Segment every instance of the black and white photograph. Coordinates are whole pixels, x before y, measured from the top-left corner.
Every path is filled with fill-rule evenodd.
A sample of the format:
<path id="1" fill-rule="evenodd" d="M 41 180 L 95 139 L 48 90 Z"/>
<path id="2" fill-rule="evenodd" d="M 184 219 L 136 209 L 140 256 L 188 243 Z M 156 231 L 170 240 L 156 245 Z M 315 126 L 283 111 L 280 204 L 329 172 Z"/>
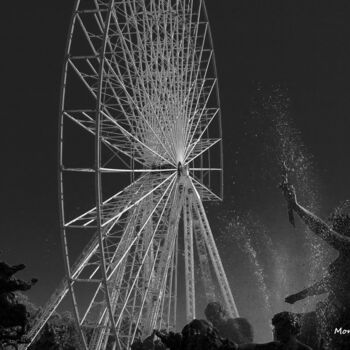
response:
<path id="1" fill-rule="evenodd" d="M 350 2 L 339 0 L 82 0 L 38 1 L 4 1 L 1 5 L 1 143 L 0 310 L 0 350 L 350 350 Z"/>

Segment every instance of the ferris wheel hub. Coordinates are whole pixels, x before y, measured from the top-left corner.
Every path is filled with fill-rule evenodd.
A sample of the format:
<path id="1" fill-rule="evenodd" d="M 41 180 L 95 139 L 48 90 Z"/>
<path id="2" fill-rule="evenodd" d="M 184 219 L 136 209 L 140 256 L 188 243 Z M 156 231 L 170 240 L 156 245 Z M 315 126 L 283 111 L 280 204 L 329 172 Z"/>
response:
<path id="1" fill-rule="evenodd" d="M 187 176 L 189 175 L 188 166 L 186 165 L 184 165 L 180 162 L 178 162 L 177 169 L 177 173 L 178 177 L 183 176 Z"/>

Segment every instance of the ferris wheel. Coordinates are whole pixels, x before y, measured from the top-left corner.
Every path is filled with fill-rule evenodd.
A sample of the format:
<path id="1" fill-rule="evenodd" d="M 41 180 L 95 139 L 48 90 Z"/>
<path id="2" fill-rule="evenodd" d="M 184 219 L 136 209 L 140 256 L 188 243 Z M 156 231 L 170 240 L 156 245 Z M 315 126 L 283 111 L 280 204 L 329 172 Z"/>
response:
<path id="1" fill-rule="evenodd" d="M 183 309 L 186 321 L 195 318 L 199 300 L 204 295 L 206 301 L 221 300 L 230 316 L 239 316 L 202 202 L 221 200 L 223 187 L 221 120 L 216 72 L 212 41 L 204 0 L 77 0 L 71 21 L 63 70 L 59 136 L 59 198 L 61 218 L 61 233 L 67 277 L 49 302 L 29 335 L 32 340 L 66 294 L 70 294 L 83 349 L 129 348 L 135 338 L 148 336 L 154 329 L 175 329 Z"/>

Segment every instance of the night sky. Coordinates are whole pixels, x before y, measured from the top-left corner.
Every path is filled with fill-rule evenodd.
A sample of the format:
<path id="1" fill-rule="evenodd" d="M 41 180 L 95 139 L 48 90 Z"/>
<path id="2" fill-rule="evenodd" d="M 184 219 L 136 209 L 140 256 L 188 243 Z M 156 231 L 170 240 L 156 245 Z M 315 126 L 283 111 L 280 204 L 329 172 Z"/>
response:
<path id="1" fill-rule="evenodd" d="M 301 311 L 302 305 L 291 308 L 283 302 L 285 287 L 292 287 L 287 293 L 295 292 L 312 282 L 299 269 L 310 266 L 308 247 L 301 251 L 308 256 L 303 257 L 298 249 L 306 244 L 304 227 L 299 220 L 295 231 L 289 224 L 282 196 L 277 188 L 279 176 L 275 160 L 277 150 L 273 145 L 271 129 L 266 126 L 269 122 L 254 114 L 254 98 L 261 92 L 267 96 L 277 87 L 288 100 L 286 120 L 295 135 L 294 145 L 304 156 L 306 171 L 301 182 L 308 184 L 310 190 L 300 194 L 307 204 L 312 192 L 313 206 L 324 219 L 343 200 L 350 198 L 349 134 L 350 120 L 350 7 L 349 1 L 292 0 L 206 0 L 216 55 L 223 121 L 225 183 L 224 202 L 219 206 L 209 206 L 208 214 L 240 312 L 253 323 L 258 340 L 270 339 L 268 320 L 272 313 L 283 309 Z M 39 283 L 28 294 L 35 303 L 44 304 L 64 275 L 58 219 L 57 180 L 57 136 L 60 83 L 65 44 L 73 1 L 38 1 L 6 1 L 1 6 L 1 162 L 1 259 L 13 264 L 24 263 L 28 268 L 17 276 L 24 278 L 38 277 Z M 257 260 L 252 260 L 233 230 L 238 214 L 251 230 L 251 246 L 257 253 Z M 268 295 L 273 302 L 269 312 L 265 306 L 256 266 L 261 269 Z M 270 249 L 260 245 L 262 229 L 271 240 Z M 275 280 L 279 270 L 287 282 L 283 288 Z M 321 269 L 333 255 L 331 251 L 322 262 Z"/>

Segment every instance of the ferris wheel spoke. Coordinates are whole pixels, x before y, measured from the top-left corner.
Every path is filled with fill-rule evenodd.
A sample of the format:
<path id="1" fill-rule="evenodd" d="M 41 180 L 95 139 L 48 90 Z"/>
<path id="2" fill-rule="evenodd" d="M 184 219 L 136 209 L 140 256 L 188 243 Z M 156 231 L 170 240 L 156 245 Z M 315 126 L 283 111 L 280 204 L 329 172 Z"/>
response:
<path id="1" fill-rule="evenodd" d="M 102 131 L 102 135 L 106 135 L 105 138 L 111 139 L 112 143 L 117 145 L 117 147 L 124 150 L 124 153 L 129 153 L 133 154 L 133 158 L 138 158 L 140 163 L 143 162 L 147 167 L 154 164 L 150 162 L 145 158 L 145 153 L 147 152 L 152 155 L 153 163 L 166 162 L 168 164 L 174 164 L 173 160 L 166 153 L 161 151 L 161 149 L 157 149 L 151 145 L 149 146 L 134 134 L 130 132 L 118 122 L 111 117 L 110 113 L 105 114 L 103 110 L 102 114 L 109 117 L 105 117 L 103 121 L 101 127 Z M 130 150 L 130 145 L 132 145 L 132 150 Z"/>
<path id="2" fill-rule="evenodd" d="M 162 168 L 156 169 L 145 168 L 141 169 L 126 169 L 122 168 L 120 169 L 103 167 L 99 169 L 99 172 L 104 173 L 151 173 L 168 172 L 172 172 L 172 173 L 178 169 L 175 168 L 170 168 L 160 169 Z M 96 172 L 96 169 L 92 168 L 75 168 L 63 167 L 62 169 L 63 171 L 74 172 L 83 172 L 92 173 Z M 200 169 L 196 169 L 194 170 L 198 170 Z"/>
<path id="3" fill-rule="evenodd" d="M 205 117 L 199 117 L 198 119 L 197 126 L 192 135 L 195 135 L 197 129 L 201 131 L 200 135 L 197 138 L 193 143 L 189 143 L 186 152 L 185 160 L 188 156 L 196 146 L 201 140 L 203 136 L 209 127 L 211 123 L 218 114 L 219 110 L 219 108 L 208 108 L 204 110 L 203 111 L 201 115 Z M 193 138 L 194 137 L 192 137 L 191 142 Z"/>
<path id="4" fill-rule="evenodd" d="M 153 149 L 148 146 L 134 135 L 132 134 L 119 124 L 115 119 L 111 118 L 108 114 L 103 111 L 100 112 L 105 116 L 106 119 L 112 123 L 121 130 L 123 134 L 129 138 L 130 140 L 135 141 L 149 151 L 158 158 L 159 158 L 168 163 L 172 165 L 174 165 L 171 161 L 164 157 Z"/>
<path id="5" fill-rule="evenodd" d="M 199 94 L 204 97 L 204 101 L 199 106 L 199 97 L 193 110 L 193 115 L 190 121 L 188 129 L 186 135 L 186 148 L 188 148 L 191 143 L 199 125 L 205 110 L 214 88 L 216 85 L 216 79 L 210 78 L 204 78 L 200 88 Z M 204 93 L 203 90 L 207 82 L 209 86 Z M 209 67 L 209 60 L 208 65 L 206 69 L 206 74 Z M 199 129 L 199 134 L 201 131 Z"/>
<path id="6" fill-rule="evenodd" d="M 191 172 L 205 172 L 214 171 L 218 171 L 222 172 L 224 170 L 221 168 L 198 168 L 196 167 L 194 168 L 191 167 L 187 169 Z"/>
<path id="7" fill-rule="evenodd" d="M 200 195 L 202 201 L 220 201 L 223 200 L 210 189 L 202 183 L 198 181 L 193 177 L 191 177 L 191 179 L 198 192 Z"/>
<path id="8" fill-rule="evenodd" d="M 191 153 L 187 158 L 186 162 L 185 163 L 186 165 L 191 163 L 192 162 L 198 157 L 202 154 L 206 152 L 215 145 L 219 142 L 221 142 L 221 138 L 211 138 L 213 139 L 208 139 L 200 140 L 193 149 Z"/>
<path id="9" fill-rule="evenodd" d="M 101 206 L 102 223 L 102 227 L 104 227 L 121 216 L 125 212 L 129 210 L 146 198 L 159 188 L 161 189 L 165 187 L 167 183 L 175 177 L 175 173 L 165 175 L 161 173 L 162 174 L 146 174 L 127 187 L 125 190 L 121 191 L 104 201 Z M 97 226 L 96 220 L 97 211 L 95 207 L 65 224 L 65 227 L 89 228 Z M 151 183 L 155 186 L 150 190 L 149 187 L 149 183 Z"/>

